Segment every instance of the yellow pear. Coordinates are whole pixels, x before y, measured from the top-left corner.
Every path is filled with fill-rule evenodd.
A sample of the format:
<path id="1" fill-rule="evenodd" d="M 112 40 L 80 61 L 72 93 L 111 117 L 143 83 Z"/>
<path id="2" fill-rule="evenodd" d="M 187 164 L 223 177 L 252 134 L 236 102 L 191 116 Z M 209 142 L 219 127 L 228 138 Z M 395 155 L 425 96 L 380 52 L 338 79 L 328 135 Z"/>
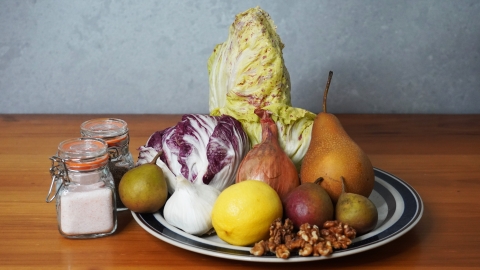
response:
<path id="1" fill-rule="evenodd" d="M 345 182 L 345 187 L 349 192 L 368 197 L 373 190 L 374 182 L 374 172 L 372 164 L 365 152 L 355 143 L 345 131 L 337 117 L 327 112 L 326 107 L 326 102 L 328 91 L 333 73 L 334 72 L 330 71 L 323 99 L 323 111 L 318 114 L 313 124 L 310 144 L 302 162 L 300 173 L 301 182 L 315 182 L 318 178 L 323 178 L 321 185 L 327 192 L 335 204 L 342 192 L 342 176 Z"/>

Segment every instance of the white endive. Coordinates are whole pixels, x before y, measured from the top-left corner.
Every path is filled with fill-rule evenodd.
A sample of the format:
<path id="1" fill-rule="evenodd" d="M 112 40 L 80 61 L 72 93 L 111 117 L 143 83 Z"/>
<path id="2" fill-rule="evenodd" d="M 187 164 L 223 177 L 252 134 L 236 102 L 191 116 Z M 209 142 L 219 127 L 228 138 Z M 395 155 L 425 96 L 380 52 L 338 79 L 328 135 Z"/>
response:
<path id="1" fill-rule="evenodd" d="M 211 213 L 215 202 L 220 193 L 220 191 L 211 186 L 204 184 L 200 181 L 192 183 L 182 176 L 181 175 L 176 177 L 177 180 L 174 193 L 172 195 L 167 201 L 164 207 L 164 219 L 170 224 L 190 234 L 197 235 L 205 234 L 213 228 L 211 217 Z"/>

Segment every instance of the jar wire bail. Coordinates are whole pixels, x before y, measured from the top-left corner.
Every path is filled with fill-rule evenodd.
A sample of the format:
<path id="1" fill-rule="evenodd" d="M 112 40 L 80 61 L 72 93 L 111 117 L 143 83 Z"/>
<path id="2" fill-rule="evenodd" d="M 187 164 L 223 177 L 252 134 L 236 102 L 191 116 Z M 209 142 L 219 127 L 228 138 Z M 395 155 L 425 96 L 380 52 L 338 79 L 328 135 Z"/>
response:
<path id="1" fill-rule="evenodd" d="M 52 162 L 51 168 L 50 169 L 50 173 L 52 177 L 52 181 L 46 198 L 46 202 L 49 203 L 53 201 L 56 197 L 61 188 L 65 183 L 65 182 L 69 182 L 68 172 L 66 168 L 65 161 L 65 160 L 57 156 L 53 156 L 49 158 Z M 61 183 L 56 190 L 52 197 L 52 193 L 53 187 L 57 179 L 61 179 L 62 181 Z"/>

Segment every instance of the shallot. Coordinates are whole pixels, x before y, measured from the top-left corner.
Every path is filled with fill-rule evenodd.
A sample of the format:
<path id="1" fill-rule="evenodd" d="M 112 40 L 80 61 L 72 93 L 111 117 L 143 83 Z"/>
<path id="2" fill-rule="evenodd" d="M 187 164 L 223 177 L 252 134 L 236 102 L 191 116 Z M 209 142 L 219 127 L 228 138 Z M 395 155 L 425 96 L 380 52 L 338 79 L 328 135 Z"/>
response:
<path id="1" fill-rule="evenodd" d="M 275 123 L 271 118 L 269 111 L 258 109 L 254 112 L 261 118 L 262 136 L 262 141 L 250 150 L 240 164 L 236 178 L 236 183 L 246 180 L 257 180 L 265 182 L 271 186 L 278 194 L 282 200 L 286 197 L 287 193 L 300 184 L 298 173 L 294 164 L 290 158 L 286 154 L 281 147 L 278 140 L 278 129 Z"/>

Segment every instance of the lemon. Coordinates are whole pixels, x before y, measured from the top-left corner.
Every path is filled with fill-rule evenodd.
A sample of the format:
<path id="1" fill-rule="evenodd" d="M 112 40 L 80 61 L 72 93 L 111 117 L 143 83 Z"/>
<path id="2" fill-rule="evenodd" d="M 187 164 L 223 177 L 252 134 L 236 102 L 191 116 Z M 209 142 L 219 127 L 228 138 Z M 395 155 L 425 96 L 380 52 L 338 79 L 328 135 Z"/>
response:
<path id="1" fill-rule="evenodd" d="M 218 197 L 213 207 L 212 214 L 212 223 L 218 237 L 229 244 L 239 246 L 245 246 L 253 244 L 263 239 L 267 239 L 269 235 L 269 228 L 272 222 L 277 218 L 281 218 L 283 213 L 282 203 L 276 191 L 267 184 L 263 182 L 255 180 L 247 180 L 227 187 Z"/>

